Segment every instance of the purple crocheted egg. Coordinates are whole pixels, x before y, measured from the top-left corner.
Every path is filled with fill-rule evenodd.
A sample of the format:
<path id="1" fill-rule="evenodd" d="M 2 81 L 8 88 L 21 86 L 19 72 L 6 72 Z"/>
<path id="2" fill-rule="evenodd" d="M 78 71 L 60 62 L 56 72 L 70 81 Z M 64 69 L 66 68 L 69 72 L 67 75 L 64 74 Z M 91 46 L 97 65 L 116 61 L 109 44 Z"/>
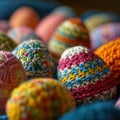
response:
<path id="1" fill-rule="evenodd" d="M 81 46 L 77 46 L 75 47 L 70 48 L 66 50 L 65 50 L 61 57 L 59 61 L 58 68 L 58 80 L 69 89 L 72 93 L 76 101 L 76 104 L 79 105 L 87 103 L 90 103 L 99 100 L 108 100 L 114 98 L 116 95 L 116 83 L 112 76 L 111 72 L 109 68 L 105 62 L 99 57 L 96 55 L 90 50 L 85 47 Z"/>
<path id="2" fill-rule="evenodd" d="M 119 36 L 120 38 L 120 23 L 113 23 L 109 24 L 101 25 L 102 26 L 98 27 L 95 29 L 90 33 L 91 39 L 91 48 L 94 49 L 95 49 L 106 43 L 110 41 L 118 38 Z"/>
<path id="3" fill-rule="evenodd" d="M 6 102 L 10 96 L 11 93 L 14 88 L 15 88 L 21 83 L 26 80 L 25 70 L 24 69 L 22 65 L 18 59 L 11 53 L 10 52 L 6 52 L 0 51 L 0 114 L 4 114 L 5 112 L 5 106 Z"/>

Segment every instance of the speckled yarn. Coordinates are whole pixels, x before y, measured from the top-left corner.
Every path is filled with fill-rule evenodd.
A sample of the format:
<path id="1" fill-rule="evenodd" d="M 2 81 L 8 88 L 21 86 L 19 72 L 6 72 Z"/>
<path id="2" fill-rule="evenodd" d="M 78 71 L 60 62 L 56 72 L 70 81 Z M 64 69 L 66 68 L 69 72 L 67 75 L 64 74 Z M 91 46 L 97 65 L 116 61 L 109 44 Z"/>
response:
<path id="1" fill-rule="evenodd" d="M 55 80 L 54 79 L 46 78 L 37 78 L 39 79 L 34 79 L 31 81 L 25 83 L 20 86 L 13 91 L 12 94 L 11 98 L 8 100 L 6 109 L 9 120 L 55 120 L 62 115 L 75 107 L 75 103 L 73 98 L 71 94 L 68 90 Z"/>
<path id="2" fill-rule="evenodd" d="M 116 83 L 112 76 L 111 72 L 109 68 L 103 60 L 92 52 L 92 51 L 82 46 L 78 46 L 67 49 L 64 53 L 63 53 L 60 60 L 59 59 L 58 72 L 58 80 L 71 91 L 76 101 L 76 104 L 79 105 L 87 103 L 90 103 L 99 100 L 108 100 L 114 98 L 116 95 Z"/>
<path id="3" fill-rule="evenodd" d="M 115 108 L 114 107 L 115 101 L 109 101 L 105 102 L 99 102 L 88 105 L 87 105 L 80 107 L 74 111 L 72 111 L 66 114 L 61 118 L 58 120 L 120 120 L 120 110 L 119 110 Z"/>
<path id="4" fill-rule="evenodd" d="M 10 28 L 10 26 L 6 20 L 0 20 L 0 31 L 5 32 L 3 33 L 7 33 L 7 32 Z"/>
<path id="5" fill-rule="evenodd" d="M 41 39 L 35 34 L 34 30 L 28 27 L 17 27 L 19 28 L 14 28 L 8 31 L 8 33 L 7 33 L 9 37 L 13 39 L 17 44 L 19 44 L 27 40 L 34 39 Z"/>
<path id="6" fill-rule="evenodd" d="M 91 38 L 91 47 L 93 50 L 108 42 L 117 38 L 120 37 L 120 23 L 113 23 L 109 24 L 101 25 L 102 26 L 98 27 L 92 31 L 91 32 L 90 34 Z"/>
<path id="7" fill-rule="evenodd" d="M 9 51 L 11 51 L 17 46 L 15 42 L 11 39 L 4 33 L 0 31 L 0 50 Z"/>
<path id="8" fill-rule="evenodd" d="M 13 89 L 19 85 L 21 83 L 26 80 L 25 70 L 24 69 L 22 65 L 18 59 L 13 55 L 9 52 L 6 52 L 0 51 L 0 114 L 4 114 L 5 112 L 5 106 L 6 102 L 10 96 L 11 93 Z"/>
<path id="9" fill-rule="evenodd" d="M 57 60 L 58 60 L 63 52 L 67 49 L 73 46 L 80 45 L 81 45 L 85 46 L 90 47 L 90 40 L 88 31 L 81 20 L 77 18 L 73 18 L 69 19 L 62 23 L 58 28 L 51 39 L 48 46 L 49 50 L 53 57 L 54 58 Z"/>
<path id="10" fill-rule="evenodd" d="M 54 63 L 46 47 L 43 43 L 44 42 L 42 42 L 38 40 L 31 40 L 24 42 L 19 45 L 13 50 L 13 54 L 20 60 L 23 66 L 26 71 L 27 76 L 29 79 L 33 78 L 42 77 L 53 77 L 54 71 Z"/>

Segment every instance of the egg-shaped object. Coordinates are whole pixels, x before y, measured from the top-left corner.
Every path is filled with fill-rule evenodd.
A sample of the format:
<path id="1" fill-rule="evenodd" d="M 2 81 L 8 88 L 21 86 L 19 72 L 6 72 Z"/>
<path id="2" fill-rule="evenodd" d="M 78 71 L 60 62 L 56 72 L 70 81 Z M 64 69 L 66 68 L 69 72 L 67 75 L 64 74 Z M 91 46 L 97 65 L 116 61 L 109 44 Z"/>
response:
<path id="1" fill-rule="evenodd" d="M 120 98 L 119 98 L 116 103 L 115 106 L 116 108 L 120 109 Z M 119 95 L 119 97 L 120 97 L 120 96 Z"/>
<path id="2" fill-rule="evenodd" d="M 0 114 L 4 114 L 5 112 L 5 105 L 7 101 L 11 94 L 12 90 L 18 86 L 20 84 L 26 80 L 26 74 L 24 69 L 22 65 L 18 59 L 11 53 L 10 52 L 6 52 L 0 51 Z"/>
<path id="3" fill-rule="evenodd" d="M 90 47 L 90 39 L 89 34 L 87 29 L 81 20 L 77 18 L 73 18 L 69 19 L 63 22 L 57 29 L 50 40 L 48 46 L 48 48 L 50 52 L 54 59 L 55 57 L 56 61 L 60 58 L 61 54 L 67 49 L 73 46 L 82 45 L 88 47 Z"/>
<path id="4" fill-rule="evenodd" d="M 37 12 L 31 7 L 27 6 L 23 6 L 23 7 L 18 8 L 11 16 L 9 20 L 9 25 L 10 23 L 11 27 L 15 28 L 18 27 L 25 26 L 35 29 L 37 25 L 40 21 L 40 18 Z"/>
<path id="5" fill-rule="evenodd" d="M 8 116 L 9 120 L 47 120 L 56 120 L 62 115 L 68 111 L 75 108 L 75 103 L 73 97 L 69 91 L 58 82 L 56 80 L 48 78 L 38 78 L 24 83 L 13 91 L 11 96 L 7 103 L 6 111 Z"/>
<path id="6" fill-rule="evenodd" d="M 119 20 L 117 19 L 116 18 L 114 14 L 107 13 L 101 12 L 103 13 L 100 13 L 93 15 L 92 16 L 87 18 L 87 19 L 84 20 L 84 22 L 88 30 L 91 31 L 95 29 L 95 28 L 99 26 L 107 23 L 111 23 L 120 21 L 120 18 Z"/>
<path id="7" fill-rule="evenodd" d="M 8 51 L 12 51 L 17 45 L 15 42 L 4 33 L 1 31 L 0 32 L 0 50 Z"/>
<path id="8" fill-rule="evenodd" d="M 91 48 L 94 50 L 101 46 L 102 45 L 106 43 L 119 37 L 120 37 L 120 23 L 110 23 L 112 24 L 108 24 L 102 25 L 98 27 L 92 31 L 91 31 L 90 35 L 91 39 Z"/>
<path id="9" fill-rule="evenodd" d="M 7 33 L 7 32 L 10 28 L 10 26 L 8 22 L 9 21 L 4 20 L 0 20 L 0 31 L 5 32 L 3 33 Z"/>
<path id="10" fill-rule="evenodd" d="M 69 18 L 77 16 L 76 15 L 76 14 L 73 8 L 72 8 L 68 6 L 61 6 L 57 7 L 54 9 L 53 10 L 51 13 L 53 14 L 54 13 L 58 13 L 63 14 Z"/>
<path id="11" fill-rule="evenodd" d="M 73 111 L 66 113 L 68 114 L 63 115 L 63 117 L 58 120 L 119 120 L 120 118 L 120 110 L 119 110 L 114 107 L 115 101 L 107 101 L 105 102 L 98 102 L 88 105 L 87 105 L 80 107 L 77 109 Z"/>
<path id="12" fill-rule="evenodd" d="M 38 40 L 28 40 L 30 41 L 26 41 L 20 44 L 14 49 L 12 53 L 20 60 L 23 66 L 26 71 L 26 72 L 28 79 L 40 77 L 53 77 L 54 73 L 54 63 L 46 47 L 43 43 L 44 42 L 42 42 Z"/>
<path id="13" fill-rule="evenodd" d="M 97 49 L 96 48 L 95 54 L 96 54 L 102 58 L 107 64 L 110 68 L 113 73 L 113 77 L 115 78 L 118 85 L 119 87 L 120 85 L 120 38 L 115 40 L 114 40 L 108 43 L 103 45 Z"/>
<path id="14" fill-rule="evenodd" d="M 26 26 L 22 27 L 21 27 L 10 29 L 7 34 L 8 34 L 8 36 L 14 40 L 17 44 L 19 44 L 27 40 L 34 39 L 40 39 L 36 34 L 33 29 L 32 29 L 28 27 L 24 27 Z"/>
<path id="15" fill-rule="evenodd" d="M 47 16 L 41 21 L 40 22 L 37 27 L 35 31 L 37 35 L 41 38 L 42 38 L 43 42 L 44 41 L 47 45 L 49 41 L 56 29 L 59 25 L 60 24 L 66 19 L 68 18 L 63 14 L 55 13 L 56 14 L 51 14 Z"/>
<path id="16" fill-rule="evenodd" d="M 74 97 L 76 101 L 76 104 L 77 106 L 82 104 L 91 103 L 100 100 L 104 100 L 104 101 L 112 99 L 116 97 L 116 82 L 112 75 L 112 74 L 109 68 L 105 62 L 99 57 L 93 53 L 94 52 L 90 50 L 85 47 L 81 46 L 75 46 L 77 47 L 72 47 L 64 51 L 59 61 L 58 68 L 58 80 L 65 86 L 70 90 Z"/>

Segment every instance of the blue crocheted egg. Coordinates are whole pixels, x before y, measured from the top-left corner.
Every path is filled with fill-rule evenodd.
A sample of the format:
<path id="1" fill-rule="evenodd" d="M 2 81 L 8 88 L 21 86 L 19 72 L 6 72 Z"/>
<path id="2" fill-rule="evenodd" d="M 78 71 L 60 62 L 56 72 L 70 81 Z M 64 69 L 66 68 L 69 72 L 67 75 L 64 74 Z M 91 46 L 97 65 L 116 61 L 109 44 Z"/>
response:
<path id="1" fill-rule="evenodd" d="M 77 109 L 68 113 L 58 120 L 120 120 L 120 110 L 119 110 L 115 108 L 114 107 L 114 103 L 116 102 L 112 101 L 108 101 L 106 102 L 99 102 L 88 105 L 87 105 L 80 107 Z"/>

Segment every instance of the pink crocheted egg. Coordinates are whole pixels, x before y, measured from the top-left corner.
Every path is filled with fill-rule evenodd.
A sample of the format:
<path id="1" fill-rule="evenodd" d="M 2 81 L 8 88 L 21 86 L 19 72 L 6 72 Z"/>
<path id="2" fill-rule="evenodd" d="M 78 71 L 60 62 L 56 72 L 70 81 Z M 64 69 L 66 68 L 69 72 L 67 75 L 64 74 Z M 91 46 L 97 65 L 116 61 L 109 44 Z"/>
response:
<path id="1" fill-rule="evenodd" d="M 43 42 L 44 41 L 47 45 L 49 41 L 54 32 L 58 26 L 60 24 L 67 18 L 64 14 L 54 13 L 55 14 L 51 14 L 45 17 L 39 24 L 36 29 L 36 33 L 41 39 L 42 37 Z"/>
<path id="2" fill-rule="evenodd" d="M 111 72 L 109 68 L 105 62 L 99 57 L 96 55 L 90 50 L 82 46 L 77 46 L 75 47 L 70 48 L 66 50 L 65 50 L 61 57 L 60 61 L 59 59 L 58 72 L 58 80 L 69 89 L 72 93 L 76 101 L 76 104 L 79 105 L 87 103 L 90 103 L 99 100 L 108 100 L 114 98 L 116 95 L 116 83 L 112 76 Z"/>
<path id="3" fill-rule="evenodd" d="M 0 51 L 0 114 L 4 114 L 5 112 L 5 106 L 6 102 L 10 96 L 11 93 L 14 88 L 15 88 L 21 83 L 26 80 L 26 77 L 24 69 L 22 65 L 18 59 L 11 53 L 10 52 L 6 52 Z"/>

